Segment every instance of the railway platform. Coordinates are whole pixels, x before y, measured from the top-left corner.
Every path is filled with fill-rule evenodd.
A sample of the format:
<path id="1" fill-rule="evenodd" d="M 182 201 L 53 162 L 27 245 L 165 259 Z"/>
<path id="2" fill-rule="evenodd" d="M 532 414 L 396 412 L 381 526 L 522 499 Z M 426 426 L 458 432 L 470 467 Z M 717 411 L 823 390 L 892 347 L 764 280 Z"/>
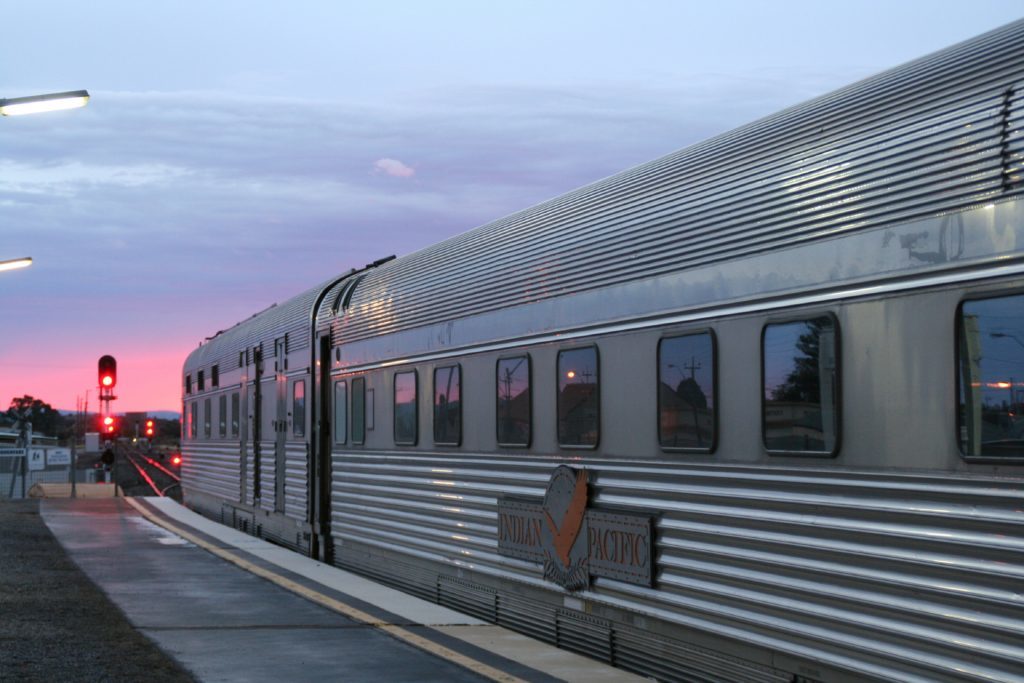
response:
<path id="1" fill-rule="evenodd" d="M 167 498 L 121 498 L 101 500 L 47 500 L 18 502 L 24 522 L 36 511 L 55 541 L 34 533 L 32 546 L 8 557 L 8 564 L 49 543 L 59 565 L 65 554 L 73 568 L 64 579 L 97 586 L 104 595 L 82 606 L 76 599 L 82 591 L 62 591 L 59 580 L 39 587 L 33 620 L 37 629 L 69 630 L 66 613 L 96 610 L 98 623 L 117 620 L 107 611 L 120 612 L 128 625 L 115 635 L 77 634 L 91 652 L 76 652 L 76 633 L 66 633 L 60 638 L 63 648 L 53 652 L 66 679 L 147 680 L 252 681 L 311 680 L 382 681 L 636 681 L 647 680 L 331 567 L 205 519 Z M 45 680 L 57 672 L 39 664 L 38 655 L 5 648 L 0 637 L 0 679 Z M 132 669 L 122 672 L 108 660 L 89 670 L 75 668 L 96 658 L 96 639 L 117 639 L 103 644 L 118 660 L 132 656 Z M 6 545 L 7 530 L 0 525 L 0 544 Z M 128 641 L 141 652 L 128 655 Z M 153 643 L 160 651 L 140 653 Z M 94 623 L 89 614 L 80 615 L 86 624 Z"/>

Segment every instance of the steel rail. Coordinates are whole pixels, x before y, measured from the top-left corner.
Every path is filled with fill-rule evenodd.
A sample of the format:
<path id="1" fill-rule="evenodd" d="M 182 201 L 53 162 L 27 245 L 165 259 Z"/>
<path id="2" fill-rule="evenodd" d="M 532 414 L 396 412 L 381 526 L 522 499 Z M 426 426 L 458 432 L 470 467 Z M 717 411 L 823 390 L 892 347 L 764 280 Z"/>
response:
<path id="1" fill-rule="evenodd" d="M 124 454 L 127 459 L 138 472 L 139 474 L 159 497 L 164 497 L 164 492 L 159 489 L 153 480 L 144 469 L 136 460 L 130 452 L 124 450 Z"/>
<path id="2" fill-rule="evenodd" d="M 139 452 L 134 454 L 144 459 L 145 459 L 147 463 L 166 474 L 177 482 L 181 482 L 181 477 L 168 469 L 153 459 Z"/>

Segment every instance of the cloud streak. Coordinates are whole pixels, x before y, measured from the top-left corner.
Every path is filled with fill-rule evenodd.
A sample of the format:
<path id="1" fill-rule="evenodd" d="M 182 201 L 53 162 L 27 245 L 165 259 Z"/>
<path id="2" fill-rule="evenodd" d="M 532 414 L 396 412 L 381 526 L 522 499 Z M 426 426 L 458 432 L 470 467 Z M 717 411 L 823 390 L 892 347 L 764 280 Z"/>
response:
<path id="1" fill-rule="evenodd" d="M 386 174 L 393 177 L 402 178 L 412 178 L 415 174 L 415 170 L 411 167 L 398 160 L 389 158 L 382 158 L 374 162 L 374 172 Z"/>

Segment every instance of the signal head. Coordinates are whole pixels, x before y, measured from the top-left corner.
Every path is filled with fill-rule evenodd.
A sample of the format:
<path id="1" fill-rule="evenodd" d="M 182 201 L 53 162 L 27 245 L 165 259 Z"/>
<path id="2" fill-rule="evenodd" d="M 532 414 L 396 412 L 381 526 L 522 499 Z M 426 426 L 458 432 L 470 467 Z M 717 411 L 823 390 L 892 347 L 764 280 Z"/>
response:
<path id="1" fill-rule="evenodd" d="M 106 388 L 112 388 L 116 385 L 117 375 L 116 361 L 113 356 L 105 355 L 100 358 L 98 363 L 99 381 L 101 387 Z"/>

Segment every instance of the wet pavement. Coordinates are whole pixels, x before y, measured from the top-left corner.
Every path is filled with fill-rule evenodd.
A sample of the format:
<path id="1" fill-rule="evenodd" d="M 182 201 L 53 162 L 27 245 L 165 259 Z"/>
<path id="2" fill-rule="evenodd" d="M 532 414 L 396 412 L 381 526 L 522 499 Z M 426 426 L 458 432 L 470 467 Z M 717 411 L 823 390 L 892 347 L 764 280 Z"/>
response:
<path id="1" fill-rule="evenodd" d="M 0 501 L 0 681 L 296 681 L 465 682 L 487 680 L 514 683 L 518 681 L 600 683 L 644 680 L 638 677 L 316 561 L 208 520 L 167 498 Z"/>
<path id="2" fill-rule="evenodd" d="M 195 680 L 184 668 L 133 627 L 123 614 L 74 564 L 39 515 L 40 500 L 0 500 L 0 681 L 152 681 L 160 683 L 182 683 Z"/>

